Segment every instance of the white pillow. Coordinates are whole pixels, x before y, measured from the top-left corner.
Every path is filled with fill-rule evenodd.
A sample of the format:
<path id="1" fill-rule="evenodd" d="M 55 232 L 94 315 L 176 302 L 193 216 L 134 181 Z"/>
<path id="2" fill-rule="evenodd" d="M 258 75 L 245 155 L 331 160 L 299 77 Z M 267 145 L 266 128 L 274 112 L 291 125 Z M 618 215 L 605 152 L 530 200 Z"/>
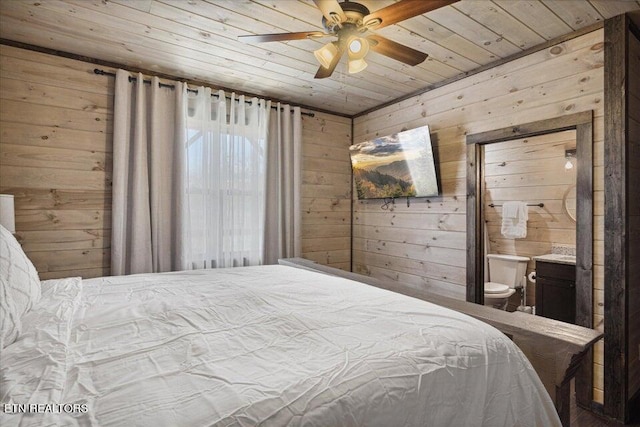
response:
<path id="1" fill-rule="evenodd" d="M 42 301 L 22 318 L 22 330 L 18 341 L 4 349 L 0 366 L 0 400 L 4 403 L 30 403 L 34 402 L 73 403 L 64 401 L 62 395 L 67 377 L 67 358 L 74 315 L 80 305 L 82 293 L 82 278 L 76 277 L 46 281 L 42 282 Z M 23 419 L 13 413 L 10 425 L 62 425 L 58 423 L 46 424 L 26 421 L 30 419 L 43 421 L 34 414 L 29 414 Z M 3 420 L 0 414 L 0 426 Z"/>
<path id="2" fill-rule="evenodd" d="M 9 231 L 0 225 L 0 348 L 4 348 L 16 340 L 21 330 L 21 319 L 39 300 L 41 295 L 40 282 L 36 269 L 26 255 L 18 242 Z"/>

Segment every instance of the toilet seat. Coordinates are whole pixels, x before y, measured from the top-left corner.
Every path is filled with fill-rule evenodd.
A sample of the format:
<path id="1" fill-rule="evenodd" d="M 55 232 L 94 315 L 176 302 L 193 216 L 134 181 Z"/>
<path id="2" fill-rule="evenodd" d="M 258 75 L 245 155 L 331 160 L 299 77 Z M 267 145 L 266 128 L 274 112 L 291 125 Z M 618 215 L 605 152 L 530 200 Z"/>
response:
<path id="1" fill-rule="evenodd" d="M 487 294 L 501 294 L 506 293 L 511 289 L 507 285 L 499 283 L 493 282 L 485 282 L 484 287 L 484 293 Z"/>
<path id="2" fill-rule="evenodd" d="M 515 293 L 515 289 L 510 289 L 506 292 L 498 294 L 485 293 L 484 296 L 485 301 L 492 301 L 497 300 L 506 299 L 510 297 Z"/>

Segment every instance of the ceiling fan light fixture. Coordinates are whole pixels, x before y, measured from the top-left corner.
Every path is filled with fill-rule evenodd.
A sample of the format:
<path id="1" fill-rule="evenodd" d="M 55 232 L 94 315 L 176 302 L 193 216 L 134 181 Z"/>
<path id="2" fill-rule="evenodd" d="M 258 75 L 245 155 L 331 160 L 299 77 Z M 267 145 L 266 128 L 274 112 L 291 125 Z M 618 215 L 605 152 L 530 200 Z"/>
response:
<path id="1" fill-rule="evenodd" d="M 368 65 L 364 59 L 369 51 L 369 43 L 367 39 L 357 36 L 353 36 L 348 39 L 347 45 L 348 57 L 348 73 L 353 74 L 363 71 Z"/>
<path id="2" fill-rule="evenodd" d="M 348 63 L 348 71 L 351 75 L 352 74 L 358 73 L 364 70 L 368 65 L 365 61 L 365 60 L 361 58 L 359 59 L 353 59 L 349 58 Z"/>
<path id="3" fill-rule="evenodd" d="M 361 50 L 362 49 L 362 45 L 358 38 L 356 38 L 352 40 L 349 46 L 349 50 L 354 54 L 358 54 Z"/>
<path id="4" fill-rule="evenodd" d="M 330 42 L 325 45 L 319 49 L 314 51 L 314 54 L 319 63 L 325 68 L 329 68 L 330 64 L 338 53 L 338 50 L 334 42 Z"/>
<path id="5" fill-rule="evenodd" d="M 369 50 L 369 45 L 368 41 L 364 38 L 358 37 L 353 37 L 349 39 L 348 46 L 348 50 L 349 58 L 355 60 L 359 59 L 363 59 L 367 54 Z"/>

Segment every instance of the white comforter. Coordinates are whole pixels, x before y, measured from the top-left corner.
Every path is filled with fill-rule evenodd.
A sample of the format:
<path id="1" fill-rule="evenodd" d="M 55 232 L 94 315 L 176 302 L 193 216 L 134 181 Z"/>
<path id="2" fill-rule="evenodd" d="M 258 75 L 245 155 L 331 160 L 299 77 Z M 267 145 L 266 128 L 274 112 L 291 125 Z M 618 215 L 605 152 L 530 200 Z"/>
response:
<path id="1" fill-rule="evenodd" d="M 73 414 L 49 413 L 34 416 L 2 413 L 1 425 L 38 425 L 42 423 L 105 426 L 386 426 L 559 426 L 554 406 L 529 362 L 512 342 L 498 330 L 464 315 L 419 300 L 343 279 L 283 266 L 267 266 L 90 279 L 68 279 L 43 282 L 42 303 L 26 316 L 23 336 L 2 352 L 1 403 L 84 403 L 87 411 Z"/>

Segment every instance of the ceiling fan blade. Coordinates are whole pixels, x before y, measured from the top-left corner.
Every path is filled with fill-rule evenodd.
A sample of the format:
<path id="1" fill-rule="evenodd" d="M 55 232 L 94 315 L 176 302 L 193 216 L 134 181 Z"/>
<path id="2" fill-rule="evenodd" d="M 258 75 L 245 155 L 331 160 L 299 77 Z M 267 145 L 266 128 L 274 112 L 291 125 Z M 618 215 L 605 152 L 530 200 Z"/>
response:
<path id="1" fill-rule="evenodd" d="M 364 17 L 363 20 L 364 25 L 373 29 L 378 29 L 431 11 L 451 4 L 459 0 L 402 0 L 398 2 L 378 10 Z"/>
<path id="2" fill-rule="evenodd" d="M 333 23 L 339 23 L 348 20 L 342 8 L 339 4 L 337 0 L 314 0 L 314 2 L 321 11 L 328 22 Z"/>
<path id="3" fill-rule="evenodd" d="M 322 32 L 316 31 L 311 31 L 309 32 L 279 33 L 273 34 L 252 35 L 248 35 L 238 36 L 238 40 L 249 43 L 271 42 L 276 41 L 299 40 L 310 38 L 318 38 L 327 36 L 331 35 Z"/>
<path id="4" fill-rule="evenodd" d="M 338 51 L 330 64 L 328 68 L 320 66 L 314 78 L 318 79 L 327 78 L 332 74 L 344 53 L 346 49 L 346 45 L 343 43 L 339 43 L 338 47 Z"/>
<path id="5" fill-rule="evenodd" d="M 428 56 L 426 53 L 421 52 L 378 35 L 371 35 L 366 38 L 371 42 L 369 48 L 376 52 L 409 65 L 414 66 L 423 62 Z"/>

